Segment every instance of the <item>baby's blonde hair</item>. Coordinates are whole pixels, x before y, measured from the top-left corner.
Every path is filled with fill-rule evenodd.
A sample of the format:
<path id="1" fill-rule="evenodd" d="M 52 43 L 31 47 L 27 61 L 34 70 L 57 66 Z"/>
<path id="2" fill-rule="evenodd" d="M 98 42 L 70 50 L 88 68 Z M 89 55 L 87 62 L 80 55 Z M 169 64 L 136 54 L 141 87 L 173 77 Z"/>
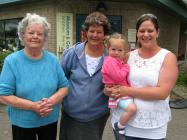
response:
<path id="1" fill-rule="evenodd" d="M 122 39 L 124 42 L 124 46 L 125 50 L 128 50 L 129 52 L 129 46 L 128 42 L 126 38 L 123 34 L 118 33 L 114 32 L 116 33 L 113 33 L 110 35 L 105 36 L 104 43 L 105 47 L 108 49 L 111 45 L 111 44 L 110 40 L 113 39 Z"/>

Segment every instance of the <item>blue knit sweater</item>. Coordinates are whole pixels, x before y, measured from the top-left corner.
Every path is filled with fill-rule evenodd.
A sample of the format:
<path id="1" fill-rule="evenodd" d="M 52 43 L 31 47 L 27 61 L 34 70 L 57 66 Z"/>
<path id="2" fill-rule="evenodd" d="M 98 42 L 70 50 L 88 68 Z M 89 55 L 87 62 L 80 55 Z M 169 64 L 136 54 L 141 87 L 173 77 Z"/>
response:
<path id="1" fill-rule="evenodd" d="M 68 86 L 68 82 L 60 65 L 55 55 L 47 51 L 43 51 L 43 55 L 41 59 L 35 60 L 29 58 L 25 55 L 23 49 L 10 55 L 6 57 L 2 71 L 0 77 L 0 96 L 3 95 L 9 96 L 10 95 L 14 95 L 21 98 L 27 99 L 33 101 L 38 101 L 44 98 L 48 98 L 58 90 L 59 88 Z M 10 106 L 8 106 L 8 115 L 10 120 L 12 124 L 25 128 L 32 128 L 46 125 L 54 122 L 58 120 L 59 112 L 59 105 L 55 105 L 52 112 L 49 116 L 45 117 L 41 117 L 36 113 L 32 111 L 20 109 Z"/>

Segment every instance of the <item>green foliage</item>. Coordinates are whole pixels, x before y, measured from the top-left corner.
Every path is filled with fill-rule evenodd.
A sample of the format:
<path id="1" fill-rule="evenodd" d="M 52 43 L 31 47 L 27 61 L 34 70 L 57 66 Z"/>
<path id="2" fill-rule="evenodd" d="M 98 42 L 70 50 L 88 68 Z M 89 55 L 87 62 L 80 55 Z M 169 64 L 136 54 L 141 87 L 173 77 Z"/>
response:
<path id="1" fill-rule="evenodd" d="M 1 72 L 3 65 L 5 57 L 11 53 L 13 53 L 11 51 L 7 50 L 3 51 L 5 50 L 1 50 L 0 55 L 0 72 Z"/>
<path id="2" fill-rule="evenodd" d="M 177 80 L 177 85 L 180 85 L 187 86 L 187 69 L 184 73 L 180 73 Z"/>

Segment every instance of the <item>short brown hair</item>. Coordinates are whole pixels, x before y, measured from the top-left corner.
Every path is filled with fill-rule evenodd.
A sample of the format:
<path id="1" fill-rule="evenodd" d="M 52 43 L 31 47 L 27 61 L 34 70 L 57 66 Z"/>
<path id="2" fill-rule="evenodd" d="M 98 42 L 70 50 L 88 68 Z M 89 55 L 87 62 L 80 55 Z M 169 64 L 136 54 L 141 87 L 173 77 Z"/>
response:
<path id="1" fill-rule="evenodd" d="M 89 27 L 89 26 L 94 25 L 99 25 L 103 26 L 104 30 L 104 33 L 105 35 L 109 33 L 111 26 L 111 25 L 108 19 L 103 13 L 99 12 L 95 12 L 91 13 L 87 16 L 85 20 L 84 25 L 83 25 L 85 30 L 88 31 Z"/>

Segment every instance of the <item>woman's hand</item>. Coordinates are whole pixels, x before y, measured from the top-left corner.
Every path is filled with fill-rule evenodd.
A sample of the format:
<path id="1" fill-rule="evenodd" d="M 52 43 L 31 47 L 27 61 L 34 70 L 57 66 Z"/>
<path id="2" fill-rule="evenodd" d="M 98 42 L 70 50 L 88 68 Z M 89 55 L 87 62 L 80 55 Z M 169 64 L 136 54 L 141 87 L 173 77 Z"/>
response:
<path id="1" fill-rule="evenodd" d="M 40 116 L 45 117 L 43 116 L 48 116 L 53 110 L 53 104 L 51 100 L 47 98 L 43 98 L 40 103 L 40 108 L 39 112 Z"/>
<path id="2" fill-rule="evenodd" d="M 117 100 L 119 98 L 123 97 L 122 93 L 121 92 L 122 86 L 118 86 L 114 88 L 113 91 L 112 96 L 113 94 L 113 98 Z"/>
<path id="3" fill-rule="evenodd" d="M 103 91 L 105 95 L 111 97 L 112 91 L 112 86 L 109 85 L 105 85 L 104 90 L 105 91 Z"/>
<path id="4" fill-rule="evenodd" d="M 104 92 L 104 94 L 112 98 L 117 99 L 121 97 L 121 86 L 119 85 L 105 85 Z"/>
<path id="5" fill-rule="evenodd" d="M 43 98 L 42 100 L 35 102 L 34 101 L 34 106 L 32 110 L 38 113 L 41 117 L 48 116 L 53 110 L 53 105 L 51 101 L 49 101 L 51 100 L 47 98 Z"/>

